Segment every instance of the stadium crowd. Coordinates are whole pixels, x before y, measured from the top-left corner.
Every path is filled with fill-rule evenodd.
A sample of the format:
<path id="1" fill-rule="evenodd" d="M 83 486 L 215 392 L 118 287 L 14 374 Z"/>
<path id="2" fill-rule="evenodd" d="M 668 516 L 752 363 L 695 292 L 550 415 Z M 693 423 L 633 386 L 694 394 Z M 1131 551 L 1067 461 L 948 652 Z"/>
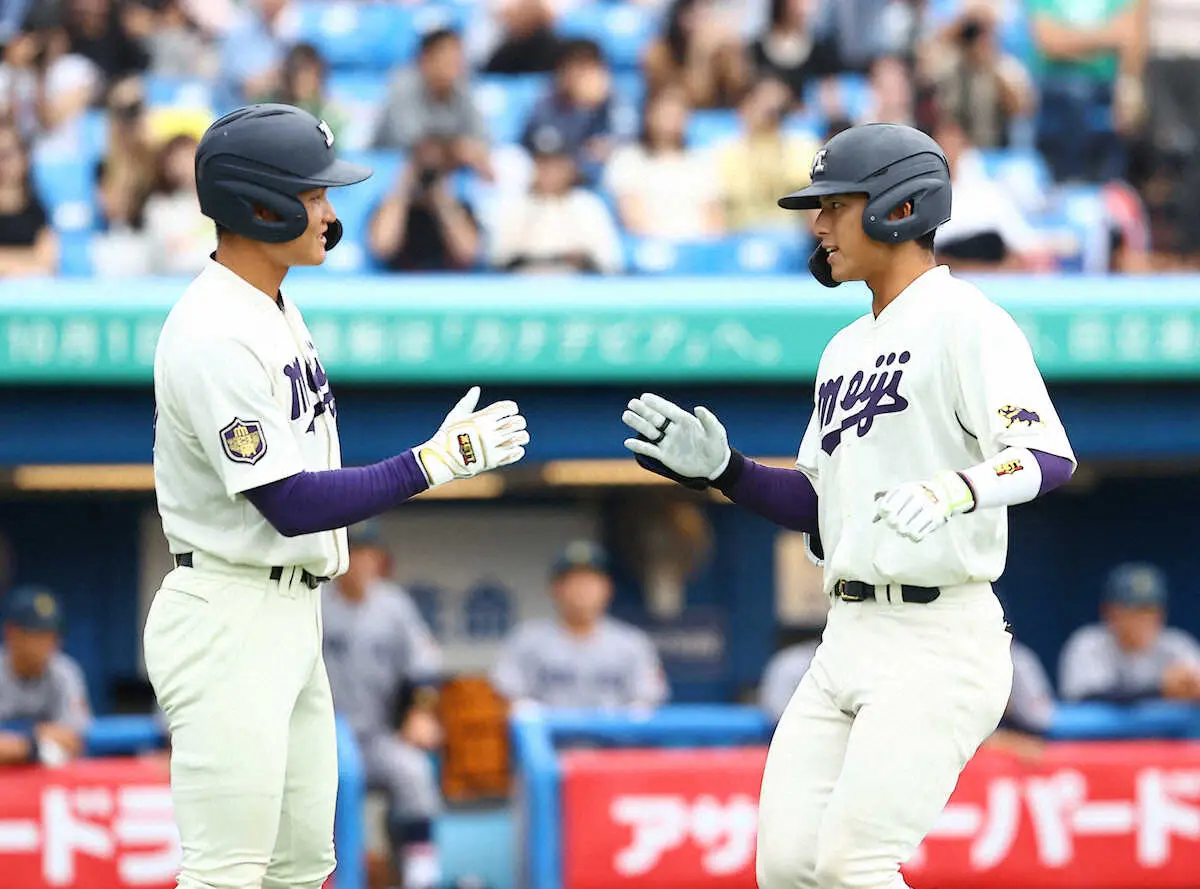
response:
<path id="1" fill-rule="evenodd" d="M 0 23 L 0 274 L 187 274 L 204 262 L 213 236 L 197 207 L 190 161 L 198 136 L 218 114 L 249 101 L 281 101 L 303 106 L 328 121 L 343 151 L 364 156 L 378 171 L 370 183 L 339 195 L 349 237 L 333 271 L 711 271 L 713 251 L 733 251 L 750 236 L 777 246 L 744 270 L 783 271 L 801 267 L 810 236 L 802 221 L 777 209 L 776 197 L 804 184 L 815 147 L 844 126 L 871 121 L 905 122 L 927 129 L 946 147 L 955 182 L 954 219 L 938 236 L 942 259 L 959 267 L 1124 272 L 1193 267 L 1200 252 L 1200 218 L 1186 198 L 1200 179 L 1200 3 L 1185 0 L 620 0 L 7 0 Z M 646 244 L 679 247 L 669 263 Z"/>

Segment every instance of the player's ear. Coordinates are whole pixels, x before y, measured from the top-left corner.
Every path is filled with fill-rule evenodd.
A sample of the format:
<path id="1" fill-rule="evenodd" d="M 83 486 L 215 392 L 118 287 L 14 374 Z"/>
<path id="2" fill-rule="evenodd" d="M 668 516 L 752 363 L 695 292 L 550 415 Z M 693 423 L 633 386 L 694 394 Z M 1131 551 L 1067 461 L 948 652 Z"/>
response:
<path id="1" fill-rule="evenodd" d="M 912 201 L 906 201 L 893 210 L 889 215 L 889 220 L 896 221 L 906 218 L 912 215 L 914 209 Z"/>

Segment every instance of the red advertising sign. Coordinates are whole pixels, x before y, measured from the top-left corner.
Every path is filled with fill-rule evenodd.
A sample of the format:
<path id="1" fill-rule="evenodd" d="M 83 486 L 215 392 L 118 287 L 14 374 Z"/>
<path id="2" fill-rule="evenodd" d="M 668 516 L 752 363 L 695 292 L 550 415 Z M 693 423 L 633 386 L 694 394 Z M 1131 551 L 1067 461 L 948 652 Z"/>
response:
<path id="1" fill-rule="evenodd" d="M 59 770 L 36 767 L 6 768 L 0 775 L 0 865 L 4 889 L 173 889 L 180 862 L 179 838 L 173 819 L 165 761 L 130 759 L 81 760 Z"/>
<path id="2" fill-rule="evenodd" d="M 1179 889 L 1195 887 L 1200 856 L 1200 744 L 1181 742 L 1051 744 L 1041 762 L 1028 766 L 1001 752 L 981 751 L 966 769 L 952 798 L 924 844 L 903 870 L 913 887 L 953 886 L 957 889 L 1057 889 L 1066 883 L 1096 889 Z M 753 889 L 757 799 L 765 750 L 581 750 L 563 753 L 563 889 L 702 887 L 706 889 Z"/>

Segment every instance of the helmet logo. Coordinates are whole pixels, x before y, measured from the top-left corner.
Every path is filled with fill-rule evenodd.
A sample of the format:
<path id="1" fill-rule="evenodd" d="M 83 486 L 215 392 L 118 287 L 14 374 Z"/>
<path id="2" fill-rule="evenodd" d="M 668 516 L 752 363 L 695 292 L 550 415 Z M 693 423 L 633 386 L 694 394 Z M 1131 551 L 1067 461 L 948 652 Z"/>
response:
<path id="1" fill-rule="evenodd" d="M 324 137 L 327 148 L 332 148 L 334 141 L 334 137 L 330 128 L 326 122 L 323 120 L 318 124 L 318 128 Z"/>
<path id="2" fill-rule="evenodd" d="M 826 158 L 828 150 L 823 148 L 816 152 L 813 158 L 810 172 L 810 176 L 816 176 L 817 174 L 824 173 L 826 169 Z"/>

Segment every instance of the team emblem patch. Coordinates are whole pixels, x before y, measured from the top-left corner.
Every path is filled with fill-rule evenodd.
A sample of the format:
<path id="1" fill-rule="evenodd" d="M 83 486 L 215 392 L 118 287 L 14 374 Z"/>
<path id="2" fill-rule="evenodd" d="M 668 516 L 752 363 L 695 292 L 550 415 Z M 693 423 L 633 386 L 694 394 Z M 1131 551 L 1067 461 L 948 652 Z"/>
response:
<path id="1" fill-rule="evenodd" d="M 230 460 L 240 463 L 255 464 L 266 454 L 267 446 L 262 429 L 262 424 L 258 421 L 235 418 L 232 422 L 221 430 L 221 440 L 224 453 Z"/>
<path id="2" fill-rule="evenodd" d="M 1006 428 L 1013 426 L 1016 423 L 1024 423 L 1030 427 L 1036 423 L 1040 425 L 1043 423 L 1038 413 L 1012 405 L 1006 405 L 998 409 L 998 414 L 1007 421 Z"/>
<path id="3" fill-rule="evenodd" d="M 1023 466 L 1020 460 L 1012 460 L 996 465 L 994 468 L 996 476 L 999 477 L 1010 475 L 1023 470 Z"/>
<path id="4" fill-rule="evenodd" d="M 477 458 L 470 435 L 467 433 L 459 433 L 457 436 L 457 444 L 463 465 L 468 466 L 477 462 Z"/>
<path id="5" fill-rule="evenodd" d="M 809 175 L 814 177 L 818 174 L 824 173 L 826 169 L 826 160 L 828 149 L 821 149 L 814 155 Z"/>
<path id="6" fill-rule="evenodd" d="M 334 143 L 334 137 L 331 129 L 327 123 L 323 120 L 319 122 L 318 127 L 324 137 L 327 148 L 331 148 Z"/>

